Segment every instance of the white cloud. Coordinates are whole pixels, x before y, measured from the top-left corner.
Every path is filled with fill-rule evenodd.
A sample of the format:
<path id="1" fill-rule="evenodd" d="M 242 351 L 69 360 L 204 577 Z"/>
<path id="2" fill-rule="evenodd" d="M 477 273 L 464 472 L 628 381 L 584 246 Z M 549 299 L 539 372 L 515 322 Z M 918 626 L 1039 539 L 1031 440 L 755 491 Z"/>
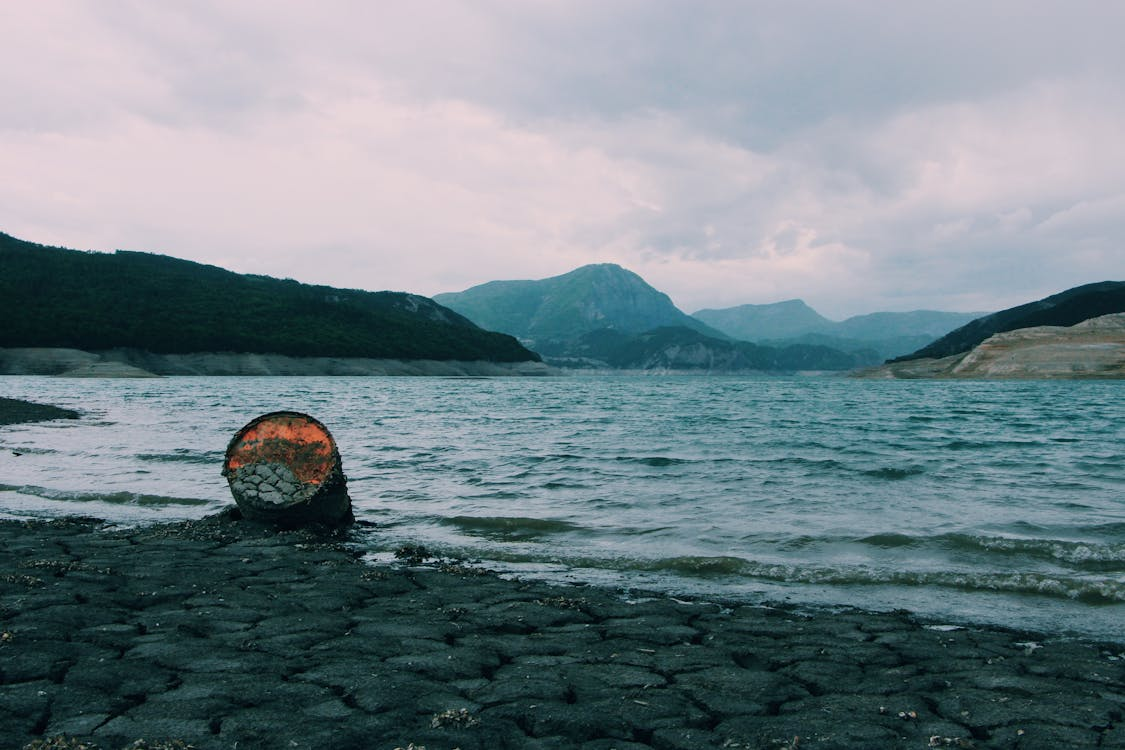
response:
<path id="1" fill-rule="evenodd" d="M 721 3 L 702 7 L 668 3 L 510 3 L 424 2 L 408 6 L 344 2 L 309 8 L 286 4 L 37 4 L 19 8 L 0 31 L 0 85 L 18 105 L 0 109 L 0 229 L 39 242 L 86 248 L 146 249 L 250 271 L 339 285 L 438 293 L 493 279 L 552 276 L 587 262 L 618 262 L 639 272 L 686 309 L 802 297 L 832 317 L 881 309 L 999 307 L 1095 279 L 1125 276 L 1120 186 L 1125 183 L 1125 87 L 1119 75 L 1125 56 L 1115 37 L 1122 11 L 1083 2 L 1051 11 L 998 2 L 986 4 L 760 7 Z"/>

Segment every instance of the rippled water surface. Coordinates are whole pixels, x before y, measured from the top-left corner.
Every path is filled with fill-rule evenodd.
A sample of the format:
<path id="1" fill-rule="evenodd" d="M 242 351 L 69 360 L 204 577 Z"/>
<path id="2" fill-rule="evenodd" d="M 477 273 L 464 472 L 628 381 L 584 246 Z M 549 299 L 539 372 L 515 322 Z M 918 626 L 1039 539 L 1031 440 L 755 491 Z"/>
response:
<path id="1" fill-rule="evenodd" d="M 527 379 L 348 378 L 171 378 L 135 381 L 0 378 L 0 394 L 79 409 L 83 419 L 0 428 L 0 512 L 8 516 L 86 514 L 132 523 L 199 517 L 232 503 L 220 466 L 229 437 L 253 416 L 280 409 L 305 410 L 329 426 L 339 445 L 358 517 L 378 523 L 368 542 L 377 553 L 411 542 L 522 574 L 737 599 L 908 609 L 954 622 L 983 621 L 1125 641 L 1125 382 L 892 382 L 818 378 L 590 377 Z"/>

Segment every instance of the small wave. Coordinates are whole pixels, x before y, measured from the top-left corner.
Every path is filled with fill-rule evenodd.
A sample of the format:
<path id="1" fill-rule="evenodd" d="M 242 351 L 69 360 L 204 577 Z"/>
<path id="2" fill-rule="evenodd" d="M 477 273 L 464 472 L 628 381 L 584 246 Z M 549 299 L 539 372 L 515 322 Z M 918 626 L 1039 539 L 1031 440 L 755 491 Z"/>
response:
<path id="1" fill-rule="evenodd" d="M 548 565 L 563 568 L 662 574 L 684 578 L 752 579 L 780 583 L 819 586 L 872 586 L 908 589 L 951 589 L 972 592 L 1038 596 L 1076 601 L 1092 605 L 1113 605 L 1125 603 L 1125 580 L 1090 576 L 1072 577 L 1042 573 L 955 571 L 951 570 L 919 571 L 888 570 L 864 566 L 812 566 L 784 563 L 765 563 L 734 556 L 678 556 L 663 558 L 609 558 L 550 554 L 545 557 L 525 549 L 495 549 L 488 552 L 487 559 L 504 563 Z M 498 523 L 505 519 L 473 519 L 471 523 Z M 448 524 L 458 519 L 444 519 Z"/>
<path id="2" fill-rule="evenodd" d="M 1064 563 L 1081 567 L 1101 569 L 1115 569 L 1125 567 L 1125 543 L 1102 543 L 1083 541 L 997 537 L 984 537 L 960 534 L 950 534 L 940 538 L 945 545 L 955 548 L 970 550 L 979 550 L 1007 555 L 1018 555 Z"/>
<path id="3" fill-rule="evenodd" d="M 49 455 L 59 453 L 54 449 L 35 447 L 29 446 L 9 445 L 0 443 L 5 450 L 10 450 L 13 454 L 18 456 L 27 455 Z"/>
<path id="4" fill-rule="evenodd" d="M 692 576 L 742 576 L 780 582 L 820 585 L 883 585 L 910 587 L 936 587 L 975 591 L 1035 595 L 1069 599 L 1091 604 L 1125 603 L 1125 581 L 1111 579 L 1073 578 L 1036 573 L 959 572 L 951 571 L 887 571 L 863 567 L 813 567 L 785 564 L 764 564 L 736 557 L 687 556 L 635 562 L 634 568 L 645 571 L 666 572 Z"/>
<path id="5" fill-rule="evenodd" d="M 624 536 L 644 536 L 652 534 L 657 534 L 671 531 L 675 532 L 679 531 L 678 527 L 672 526 L 656 526 L 658 527 L 620 529 L 619 533 Z"/>
<path id="6" fill-rule="evenodd" d="M 961 440 L 954 440 L 943 446 L 946 450 L 960 451 L 965 450 L 980 450 L 993 447 L 993 443 L 989 443 Z"/>
<path id="7" fill-rule="evenodd" d="M 652 571 L 662 571 L 693 575 L 724 575 L 741 574 L 747 572 L 748 561 L 741 558 L 728 556 L 680 556 L 649 561 L 639 562 L 636 567 L 641 570 Z"/>
<path id="8" fill-rule="evenodd" d="M 471 500 L 520 500 L 525 498 L 525 493 L 521 492 L 502 490 L 496 490 L 489 492 L 484 492 L 479 494 L 462 496 L 462 499 Z"/>
<path id="9" fill-rule="evenodd" d="M 154 506 L 209 506 L 213 501 L 204 499 L 173 497 L 124 491 L 105 493 L 96 493 L 56 490 L 32 486 L 18 486 L 0 485 L 0 491 L 11 491 L 55 501 L 84 503 L 89 502 L 101 502 L 119 505 Z"/>
<path id="10" fill-rule="evenodd" d="M 920 542 L 919 538 L 897 533 L 881 533 L 872 535 L 856 540 L 860 543 L 882 548 L 898 548 L 915 546 Z"/>
<path id="11" fill-rule="evenodd" d="M 916 476 L 924 473 L 924 468 L 916 466 L 902 467 L 886 467 L 860 471 L 863 475 L 877 479 L 894 480 L 901 480 Z"/>
<path id="12" fill-rule="evenodd" d="M 656 467 L 664 467 L 674 465 L 692 463 L 687 459 L 680 459 L 671 457 L 659 456 L 641 457 L 619 456 L 615 459 L 620 462 L 636 463 Z"/>
<path id="13" fill-rule="evenodd" d="M 768 459 L 767 463 L 791 464 L 816 469 L 837 470 L 846 468 L 842 463 L 834 459 L 811 459 L 798 456 L 788 456 L 780 458 Z"/>
<path id="14" fill-rule="evenodd" d="M 931 537 L 918 536 L 884 531 L 853 540 L 860 544 L 887 549 L 937 547 L 956 553 L 984 553 L 1001 557 L 1025 557 L 1083 569 L 1105 571 L 1125 568 L 1125 543 L 1110 543 L 1053 539 L 986 536 L 961 533 L 944 534 Z M 1002 565 L 1012 565 L 1008 562 Z"/>
<path id="15" fill-rule="evenodd" d="M 184 449 L 165 453 L 139 454 L 135 457 L 142 461 L 163 462 L 176 462 L 206 464 L 211 465 L 222 461 L 223 454 L 215 451 L 207 452 L 197 452 Z"/>
<path id="16" fill-rule="evenodd" d="M 1125 538 L 1125 522 L 1113 522 L 1102 524 L 1092 524 L 1076 527 L 1080 532 L 1085 533 L 1095 534 Z"/>
<path id="17" fill-rule="evenodd" d="M 469 534 L 506 539 L 527 539 L 551 534 L 581 531 L 583 526 L 562 520 L 525 517 L 501 516 L 463 516 L 441 517 L 440 524 L 456 527 Z"/>

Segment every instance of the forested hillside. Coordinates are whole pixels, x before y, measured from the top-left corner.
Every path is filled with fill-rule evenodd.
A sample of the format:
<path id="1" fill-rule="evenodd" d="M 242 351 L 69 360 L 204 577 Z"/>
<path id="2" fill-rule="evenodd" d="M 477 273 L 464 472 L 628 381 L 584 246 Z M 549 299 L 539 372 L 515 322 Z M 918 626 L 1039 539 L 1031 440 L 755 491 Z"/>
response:
<path id="1" fill-rule="evenodd" d="M 519 362 L 539 359 L 509 335 L 484 331 L 462 316 L 423 297 L 403 293 L 345 290 L 261 276 L 237 274 L 223 269 L 155 254 L 119 251 L 115 253 L 85 252 L 37 245 L 0 233 L 0 347 L 65 347 L 95 351 L 123 347 L 167 354 L 216 351 L 283 354 L 288 356 L 351 357 Z"/>
<path id="2" fill-rule="evenodd" d="M 811 345 L 792 345 L 781 347 L 760 346 L 749 342 L 716 339 L 684 327 L 662 327 L 639 334 L 628 334 L 608 329 L 592 332 L 571 343 L 563 354 L 566 358 L 600 362 L 611 368 L 645 370 L 664 369 L 709 372 L 755 371 L 848 370 L 870 363 L 870 358 L 858 353 L 847 353 L 827 347 Z M 550 353 L 545 350 L 544 354 L 551 363 Z"/>

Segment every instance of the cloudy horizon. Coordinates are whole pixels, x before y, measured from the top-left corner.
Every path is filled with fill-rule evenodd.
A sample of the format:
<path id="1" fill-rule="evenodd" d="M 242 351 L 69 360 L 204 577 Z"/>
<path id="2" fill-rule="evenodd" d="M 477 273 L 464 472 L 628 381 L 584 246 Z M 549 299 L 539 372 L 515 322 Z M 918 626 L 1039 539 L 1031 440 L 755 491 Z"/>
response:
<path id="1" fill-rule="evenodd" d="M 884 310 L 994 311 L 1097 280 L 1125 279 L 1125 51 L 1125 6 L 1100 2 L 844 3 L 502 1 L 373 3 L 338 1 L 315 4 L 230 3 L 52 2 L 12 6 L 0 28 L 0 77 L 7 100 L 0 114 L 0 231 L 34 242 L 84 249 L 152 251 L 247 272 L 368 290 L 395 289 L 433 296 L 493 280 L 550 277 L 589 263 L 617 263 L 641 275 L 686 311 L 800 298 L 831 319 Z"/>

